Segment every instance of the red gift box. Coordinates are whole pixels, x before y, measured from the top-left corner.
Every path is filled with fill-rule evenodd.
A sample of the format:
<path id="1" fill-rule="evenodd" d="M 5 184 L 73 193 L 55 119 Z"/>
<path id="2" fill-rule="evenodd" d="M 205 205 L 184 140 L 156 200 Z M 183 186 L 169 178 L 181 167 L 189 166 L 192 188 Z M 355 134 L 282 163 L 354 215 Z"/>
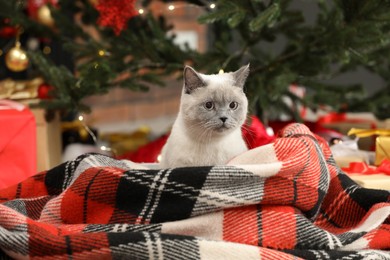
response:
<path id="1" fill-rule="evenodd" d="M 32 113 L 29 109 L 18 103 L 6 100 L 0 100 L 0 189 L 16 184 L 33 175 L 36 173 L 36 128 L 34 115 Z"/>

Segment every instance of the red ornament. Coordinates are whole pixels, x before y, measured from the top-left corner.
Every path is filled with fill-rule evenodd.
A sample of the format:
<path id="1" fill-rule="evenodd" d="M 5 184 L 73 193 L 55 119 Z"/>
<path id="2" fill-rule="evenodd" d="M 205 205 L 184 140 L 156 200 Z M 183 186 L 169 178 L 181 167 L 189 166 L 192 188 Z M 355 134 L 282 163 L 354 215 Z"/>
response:
<path id="1" fill-rule="evenodd" d="M 15 27 L 10 24 L 11 20 L 8 18 L 4 18 L 0 23 L 0 37 L 3 38 L 12 38 L 16 36 L 18 31 L 18 27 Z"/>
<path id="2" fill-rule="evenodd" d="M 42 83 L 38 88 L 38 98 L 41 99 L 51 99 L 53 96 L 51 92 L 55 89 L 52 86 L 45 83 Z"/>
<path id="3" fill-rule="evenodd" d="M 94 7 L 99 11 L 100 15 L 97 23 L 102 26 L 111 27 L 114 31 L 117 36 L 127 27 L 127 21 L 134 16 L 135 16 L 139 13 L 135 9 L 135 0 L 99 0 L 98 4 Z"/>
<path id="4" fill-rule="evenodd" d="M 2 28 L 0 28 L 0 37 L 3 38 L 12 38 L 16 36 L 18 29 L 15 27 L 10 26 L 6 26 Z"/>

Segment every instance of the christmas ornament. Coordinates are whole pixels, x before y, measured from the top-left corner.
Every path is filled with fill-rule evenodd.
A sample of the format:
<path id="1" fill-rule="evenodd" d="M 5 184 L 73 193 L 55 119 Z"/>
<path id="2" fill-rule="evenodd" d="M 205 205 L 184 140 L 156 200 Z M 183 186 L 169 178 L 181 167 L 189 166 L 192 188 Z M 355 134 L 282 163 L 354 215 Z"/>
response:
<path id="1" fill-rule="evenodd" d="M 48 5 L 44 5 L 40 7 L 37 12 L 37 21 L 40 23 L 49 27 L 53 27 L 54 25 L 54 20 L 51 14 L 51 11 Z"/>
<path id="2" fill-rule="evenodd" d="M 100 15 L 98 22 L 99 25 L 113 28 L 116 35 L 119 35 L 127 26 L 127 21 L 134 16 L 135 16 L 139 13 L 135 9 L 135 0 L 100 0 L 94 7 L 99 11 Z"/>
<path id="3" fill-rule="evenodd" d="M 50 85 L 45 83 L 44 83 L 38 87 L 38 98 L 43 99 L 48 99 L 52 98 L 51 92 L 55 89 Z"/>
<path id="4" fill-rule="evenodd" d="M 88 1 L 92 6 L 96 6 L 99 2 L 99 0 L 88 0 Z"/>
<path id="5" fill-rule="evenodd" d="M 6 26 L 2 28 L 0 28 L 0 38 L 10 38 L 14 37 L 17 33 L 17 28 L 10 26 Z"/>
<path id="6" fill-rule="evenodd" d="M 11 38 L 16 36 L 18 31 L 18 28 L 13 26 L 11 26 L 9 18 L 4 18 L 0 23 L 0 38 Z"/>
<path id="7" fill-rule="evenodd" d="M 20 40 L 19 42 L 18 36 L 14 47 L 10 49 L 7 53 L 5 57 L 5 61 L 7 68 L 11 70 L 11 71 L 18 72 L 25 70 L 28 66 L 29 64 L 29 60 L 25 51 L 21 47 Z"/>
<path id="8" fill-rule="evenodd" d="M 0 99 L 11 99 L 15 100 L 28 99 L 32 99 L 37 97 L 38 93 L 38 87 L 44 82 L 42 77 L 38 77 L 28 80 L 15 80 L 8 78 L 0 81 Z"/>
<path id="9" fill-rule="evenodd" d="M 54 25 L 54 20 L 52 17 L 49 5 L 56 7 L 58 6 L 58 0 L 28 0 L 27 3 L 27 12 L 30 17 L 40 23 L 49 27 L 53 27 Z"/>

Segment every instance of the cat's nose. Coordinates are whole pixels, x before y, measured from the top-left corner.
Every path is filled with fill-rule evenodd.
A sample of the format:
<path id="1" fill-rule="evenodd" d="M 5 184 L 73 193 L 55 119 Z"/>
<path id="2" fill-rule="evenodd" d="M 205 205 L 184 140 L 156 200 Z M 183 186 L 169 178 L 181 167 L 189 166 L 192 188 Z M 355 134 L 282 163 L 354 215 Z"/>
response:
<path id="1" fill-rule="evenodd" d="M 228 117 L 221 117 L 219 118 L 224 124 L 226 122 L 227 118 Z"/>

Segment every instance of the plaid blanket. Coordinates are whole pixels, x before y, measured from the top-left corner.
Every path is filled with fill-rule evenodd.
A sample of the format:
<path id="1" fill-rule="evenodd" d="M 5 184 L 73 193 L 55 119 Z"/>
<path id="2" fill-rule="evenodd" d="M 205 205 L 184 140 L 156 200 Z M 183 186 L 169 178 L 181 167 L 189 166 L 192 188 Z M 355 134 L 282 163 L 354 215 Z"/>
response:
<path id="1" fill-rule="evenodd" d="M 227 165 L 208 167 L 194 167 L 167 169 L 148 169 L 142 165 L 97 154 L 87 154 L 49 170 L 38 174 L 17 185 L 0 191 L 0 246 L 3 258 L 72 259 L 390 259 L 390 214 L 389 191 L 364 189 L 355 183 L 337 167 L 325 141 L 311 133 L 303 124 L 292 124 L 284 129 L 274 143 L 253 149 L 235 158 Z"/>

